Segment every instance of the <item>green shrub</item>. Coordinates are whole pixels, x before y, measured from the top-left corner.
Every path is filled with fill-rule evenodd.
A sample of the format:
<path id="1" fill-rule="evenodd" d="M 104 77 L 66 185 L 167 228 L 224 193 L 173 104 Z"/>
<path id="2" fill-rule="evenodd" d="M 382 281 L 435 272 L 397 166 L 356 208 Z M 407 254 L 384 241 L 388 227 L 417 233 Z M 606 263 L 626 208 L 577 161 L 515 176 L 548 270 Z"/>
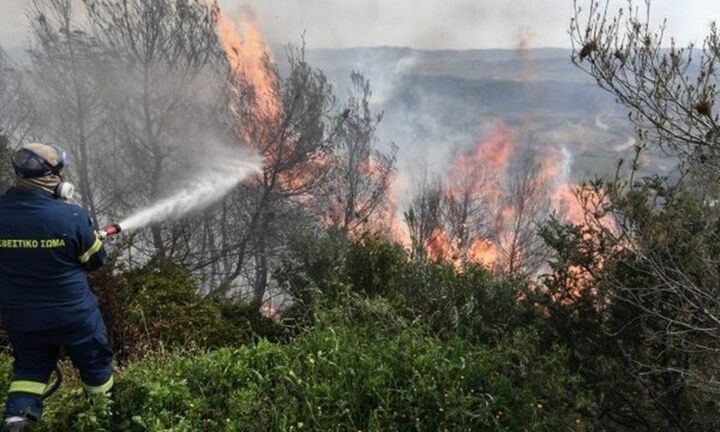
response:
<path id="1" fill-rule="evenodd" d="M 395 317 L 396 331 L 389 335 L 382 327 L 384 322 L 349 323 L 346 312 L 338 308 L 319 313 L 316 326 L 285 345 L 262 341 L 256 345 L 194 354 L 163 355 L 129 367 L 119 375 L 110 416 L 106 406 L 89 405 L 78 391 L 67 387 L 50 403 L 42 430 L 183 431 L 286 431 L 295 430 L 338 431 L 438 431 L 447 430 L 552 431 L 579 428 L 577 423 L 584 399 L 575 379 L 566 372 L 564 351 L 557 349 L 540 349 L 538 337 L 531 332 L 518 332 L 504 344 L 493 348 L 474 344 L 455 337 L 442 341 L 427 335 L 423 329 Z M 384 316 L 392 309 L 385 300 L 362 300 L 354 308 L 367 316 Z"/>
<path id="2" fill-rule="evenodd" d="M 717 299 L 720 295 L 720 275 L 717 271 L 717 255 L 720 250 L 720 242 L 717 207 L 682 184 L 670 184 L 665 178 L 649 177 L 629 183 L 619 180 L 594 182 L 583 187 L 594 196 L 608 195 L 601 211 L 589 207 L 587 226 L 571 226 L 550 220 L 540 233 L 554 250 L 553 271 L 544 281 L 544 291 L 536 293 L 534 301 L 541 305 L 546 318 L 537 327 L 546 341 L 563 341 L 571 350 L 570 365 L 585 381 L 595 396 L 596 407 L 589 415 L 598 430 L 634 430 L 641 427 L 646 430 L 720 430 L 720 391 L 711 378 L 720 374 L 720 334 L 712 317 L 720 314 Z M 603 229 L 597 218 L 605 214 L 613 214 L 618 224 L 612 229 Z M 577 269 L 586 269 L 591 277 L 577 279 Z"/>
<path id="3" fill-rule="evenodd" d="M 293 238 L 288 251 L 275 275 L 277 282 L 286 288 L 300 304 L 299 308 L 310 323 L 314 306 L 333 306 L 343 301 L 343 297 L 351 293 L 388 299 L 399 314 L 410 320 L 421 322 L 436 336 L 461 335 L 469 340 L 492 343 L 510 335 L 516 329 L 534 325 L 539 314 L 518 299 L 527 297 L 529 283 L 525 280 L 515 280 L 494 276 L 480 265 L 468 265 L 460 272 L 451 265 L 411 259 L 402 248 L 372 235 L 366 235 L 357 241 L 349 241 L 341 233 L 331 232 L 327 236 L 299 235 Z"/>
<path id="4" fill-rule="evenodd" d="M 283 327 L 244 304 L 198 296 L 198 284 L 191 272 L 172 262 L 161 259 L 153 259 L 143 267 L 132 271 L 113 274 L 110 270 L 93 275 L 92 285 L 97 288 L 103 313 L 114 347 L 122 362 L 134 359 L 159 348 L 197 347 L 206 348 L 237 345 L 250 342 L 258 335 L 275 341 L 285 335 Z"/>
<path id="5" fill-rule="evenodd" d="M 140 324 L 150 335 L 166 344 L 182 346 L 195 343 L 203 345 L 225 335 L 236 334 L 238 329 L 230 327 L 228 322 L 223 322 L 219 306 L 216 302 L 203 299 L 197 295 L 197 284 L 192 274 L 188 271 L 173 263 L 155 260 L 140 270 L 128 275 L 126 280 L 129 288 L 127 300 L 132 319 Z"/>
<path id="6" fill-rule="evenodd" d="M 112 335 L 136 335 L 136 340 L 125 338 L 123 348 L 145 351 L 145 356 L 128 356 L 119 374 L 112 404 L 86 401 L 70 370 L 64 388 L 50 401 L 40 430 L 109 431 L 207 431 L 313 430 L 324 431 L 561 430 L 582 429 L 588 402 L 579 380 L 569 372 L 566 351 L 538 337 L 536 313 L 519 300 L 528 289 L 525 281 L 496 278 L 480 266 L 470 266 L 459 272 L 450 266 L 411 260 L 400 248 L 369 236 L 355 243 L 333 233 L 321 238 L 299 237 L 274 276 L 298 301 L 290 314 L 300 321 L 291 339 L 285 329 L 247 306 L 197 296 L 197 283 L 188 270 L 164 260 L 154 260 L 141 269 L 95 276 Z M 0 358 L 0 367 L 9 376 L 8 358 Z M 0 390 L 7 388 L 7 381 L 0 381 Z"/>

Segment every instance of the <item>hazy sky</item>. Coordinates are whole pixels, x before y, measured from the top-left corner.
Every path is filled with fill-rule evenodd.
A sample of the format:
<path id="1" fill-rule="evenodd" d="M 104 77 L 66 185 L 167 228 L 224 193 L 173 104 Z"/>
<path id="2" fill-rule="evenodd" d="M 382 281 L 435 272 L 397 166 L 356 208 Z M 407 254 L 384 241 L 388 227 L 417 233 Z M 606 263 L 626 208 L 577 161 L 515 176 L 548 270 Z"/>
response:
<path id="1" fill-rule="evenodd" d="M 275 42 L 297 41 L 304 31 L 309 47 L 335 47 L 387 45 L 426 48 L 514 48 L 523 32 L 530 35 L 530 45 L 534 47 L 547 46 L 563 47 L 568 45 L 567 28 L 572 7 L 572 0 L 219 0 L 227 12 L 239 14 L 243 7 L 254 10 L 257 19 L 268 41 Z M 711 21 L 720 18 L 720 3 L 716 0 L 653 0 L 653 14 L 655 18 L 670 17 L 670 32 L 681 42 L 700 42 Z M 23 10 L 28 0 L 0 0 L 0 43 L 5 46 L 23 45 L 26 41 L 26 25 Z M 617 0 L 623 6 L 625 1 Z"/>

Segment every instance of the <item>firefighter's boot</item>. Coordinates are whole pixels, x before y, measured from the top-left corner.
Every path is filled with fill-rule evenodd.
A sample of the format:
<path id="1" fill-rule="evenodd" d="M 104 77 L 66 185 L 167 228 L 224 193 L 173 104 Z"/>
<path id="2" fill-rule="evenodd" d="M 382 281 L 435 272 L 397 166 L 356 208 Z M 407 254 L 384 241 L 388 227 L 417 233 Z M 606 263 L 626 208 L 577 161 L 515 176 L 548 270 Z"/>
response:
<path id="1" fill-rule="evenodd" d="M 5 420 L 3 427 L 2 432 L 26 432 L 30 431 L 30 421 L 25 417 L 10 417 Z"/>

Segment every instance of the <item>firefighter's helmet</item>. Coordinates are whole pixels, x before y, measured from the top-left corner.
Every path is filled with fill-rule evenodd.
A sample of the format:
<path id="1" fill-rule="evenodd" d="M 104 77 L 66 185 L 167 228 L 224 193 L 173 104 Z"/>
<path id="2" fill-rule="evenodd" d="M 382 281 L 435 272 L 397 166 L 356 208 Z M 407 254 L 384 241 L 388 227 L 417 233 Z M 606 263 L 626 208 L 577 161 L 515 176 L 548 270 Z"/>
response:
<path id="1" fill-rule="evenodd" d="M 30 143 L 24 145 L 16 151 L 12 159 L 13 168 L 17 176 L 24 179 L 29 179 L 43 177 L 51 175 L 59 175 L 66 164 L 67 159 L 67 155 L 64 149 L 57 145 L 52 145 L 37 143 Z"/>

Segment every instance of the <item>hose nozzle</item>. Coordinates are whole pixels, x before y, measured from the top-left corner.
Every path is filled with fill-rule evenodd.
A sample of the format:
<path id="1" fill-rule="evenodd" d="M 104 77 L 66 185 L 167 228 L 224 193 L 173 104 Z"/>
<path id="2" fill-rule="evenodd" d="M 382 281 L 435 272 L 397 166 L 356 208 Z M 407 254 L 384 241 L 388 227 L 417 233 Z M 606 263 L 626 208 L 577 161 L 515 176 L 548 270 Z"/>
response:
<path id="1" fill-rule="evenodd" d="M 116 235 L 120 233 L 122 230 L 121 226 L 118 224 L 110 224 L 104 229 L 99 232 L 100 237 L 104 239 L 105 238 L 111 237 Z"/>

